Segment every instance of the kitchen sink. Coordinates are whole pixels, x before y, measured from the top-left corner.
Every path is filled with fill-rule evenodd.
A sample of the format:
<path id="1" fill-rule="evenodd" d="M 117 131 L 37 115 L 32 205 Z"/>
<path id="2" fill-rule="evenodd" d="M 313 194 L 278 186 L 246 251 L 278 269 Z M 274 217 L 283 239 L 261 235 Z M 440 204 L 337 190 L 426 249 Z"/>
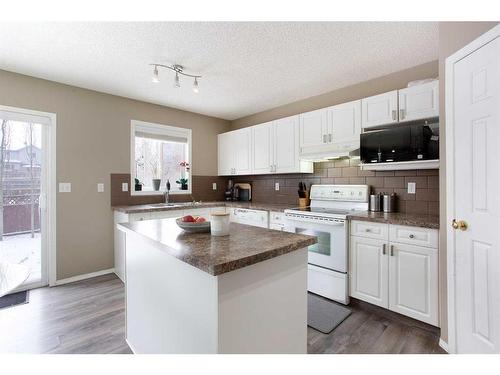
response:
<path id="1" fill-rule="evenodd" d="M 168 203 L 157 203 L 155 204 L 149 204 L 148 206 L 157 208 L 166 207 L 180 207 L 184 206 L 182 204 Z"/>

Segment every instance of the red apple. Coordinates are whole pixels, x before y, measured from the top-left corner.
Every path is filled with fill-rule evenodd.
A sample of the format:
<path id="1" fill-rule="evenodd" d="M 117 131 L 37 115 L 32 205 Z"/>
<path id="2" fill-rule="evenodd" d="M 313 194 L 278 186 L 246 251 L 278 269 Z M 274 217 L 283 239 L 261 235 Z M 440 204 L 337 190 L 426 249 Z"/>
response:
<path id="1" fill-rule="evenodd" d="M 207 220 L 203 217 L 197 217 L 196 220 L 197 223 L 202 223 L 206 221 Z"/>
<path id="2" fill-rule="evenodd" d="M 182 217 L 182 221 L 185 222 L 195 222 L 195 218 L 194 220 L 193 216 L 189 215 L 185 215 L 187 216 Z"/>

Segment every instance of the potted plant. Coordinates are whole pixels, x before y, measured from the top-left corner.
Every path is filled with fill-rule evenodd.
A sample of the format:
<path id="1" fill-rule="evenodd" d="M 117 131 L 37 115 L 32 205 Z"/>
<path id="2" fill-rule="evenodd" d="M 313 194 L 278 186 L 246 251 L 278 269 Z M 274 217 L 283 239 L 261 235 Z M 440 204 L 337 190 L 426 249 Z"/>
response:
<path id="1" fill-rule="evenodd" d="M 152 180 L 153 188 L 155 191 L 159 191 L 160 186 L 161 182 L 161 178 L 159 178 L 160 174 L 159 173 L 159 159 L 157 154 L 153 154 L 150 160 L 150 167 L 152 175 Z"/>
<path id="2" fill-rule="evenodd" d="M 143 185 L 138 178 L 135 178 L 135 191 L 142 191 L 142 185 Z"/>
<path id="3" fill-rule="evenodd" d="M 180 185 L 180 190 L 188 190 L 188 179 L 186 176 L 190 169 L 189 163 L 185 161 L 184 161 L 179 164 L 181 167 L 181 178 L 180 178 L 175 182 Z"/>

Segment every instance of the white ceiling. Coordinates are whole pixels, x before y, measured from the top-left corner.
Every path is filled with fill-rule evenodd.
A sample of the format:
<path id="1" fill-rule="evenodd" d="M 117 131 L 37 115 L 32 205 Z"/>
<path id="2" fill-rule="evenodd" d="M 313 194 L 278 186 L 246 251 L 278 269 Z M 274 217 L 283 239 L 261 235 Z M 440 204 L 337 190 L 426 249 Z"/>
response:
<path id="1" fill-rule="evenodd" d="M 231 120 L 323 93 L 434 60 L 438 59 L 438 25 L 433 22 L 313 22 L 254 23 L 194 22 L 187 23 L 169 22 L 150 22 L 136 23 L 120 22 L 116 23 L 0 23 L 0 69 L 11 71 L 99 91 L 182 109 Z M 191 90 L 192 80 L 181 79 L 182 89 L 173 88 L 174 76 L 171 71 L 160 70 L 161 83 L 157 84 L 151 82 L 152 69 L 147 65 L 154 62 L 168 64 L 177 63 L 185 66 L 186 72 L 204 75 L 200 82 L 200 93 L 196 95 Z"/>

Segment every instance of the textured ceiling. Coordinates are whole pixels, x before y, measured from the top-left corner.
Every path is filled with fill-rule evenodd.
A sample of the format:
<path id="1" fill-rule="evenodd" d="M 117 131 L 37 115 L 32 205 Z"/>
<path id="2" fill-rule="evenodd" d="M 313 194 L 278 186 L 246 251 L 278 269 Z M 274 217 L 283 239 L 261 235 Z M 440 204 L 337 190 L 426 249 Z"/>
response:
<path id="1" fill-rule="evenodd" d="M 189 22 L 150 22 L 136 23 L 120 22 L 116 23 L 0 23 L 0 69 L 11 71 L 99 91 L 182 109 L 231 120 L 323 93 L 434 60 L 438 59 L 438 25 L 433 22 L 307 22 L 259 23 Z M 203 75 L 200 81 L 200 93 L 196 95 L 191 90 L 192 80 L 181 79 L 182 88 L 173 88 L 173 74 L 169 71 L 160 70 L 161 83 L 151 83 L 152 69 L 147 65 L 153 62 L 168 64 L 177 63 L 185 66 L 186 71 Z"/>

